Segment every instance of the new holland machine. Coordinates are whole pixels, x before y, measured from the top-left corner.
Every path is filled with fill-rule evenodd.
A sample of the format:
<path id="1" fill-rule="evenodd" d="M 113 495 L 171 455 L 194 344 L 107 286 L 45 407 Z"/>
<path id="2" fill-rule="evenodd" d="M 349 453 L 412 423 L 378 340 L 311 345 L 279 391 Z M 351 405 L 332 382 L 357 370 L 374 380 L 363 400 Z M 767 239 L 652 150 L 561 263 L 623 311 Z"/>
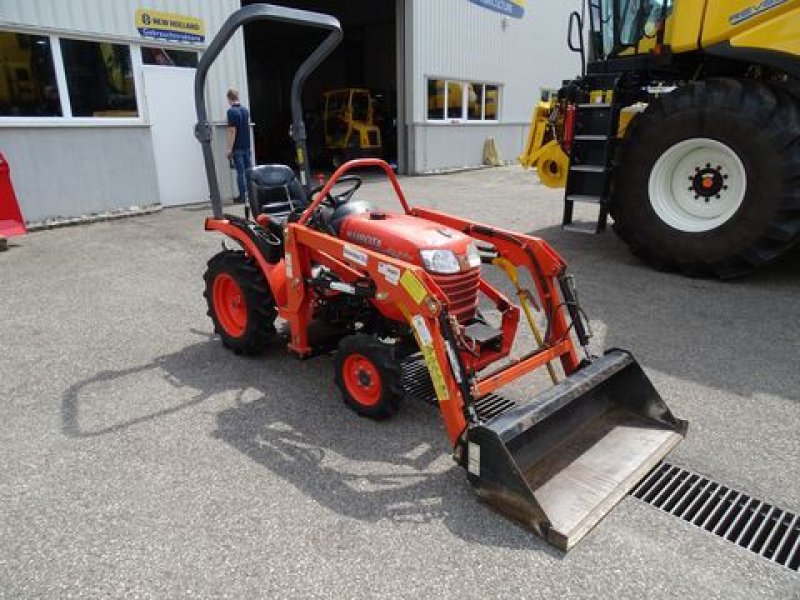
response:
<path id="1" fill-rule="evenodd" d="M 382 155 L 383 147 L 380 128 L 375 124 L 374 107 L 376 100 L 367 89 L 348 88 L 328 91 L 324 95 L 325 102 L 323 119 L 325 147 L 325 153 L 331 157 L 331 162 L 336 169 L 346 161 L 355 158 L 374 157 Z"/>
<path id="2" fill-rule="evenodd" d="M 614 219 L 614 229 L 636 254 L 658 267 L 697 276 L 736 277 L 774 261 L 800 240 L 800 0 L 587 0 L 582 11 L 571 14 L 568 44 L 582 56 L 583 75 L 565 84 L 553 99 L 538 104 L 521 161 L 524 166 L 536 167 L 544 184 L 565 189 L 563 227 L 597 234 L 605 229 L 609 214 Z M 575 203 L 596 205 L 597 221 L 579 223 L 572 220 Z"/>
<path id="3" fill-rule="evenodd" d="M 239 249 L 224 249 L 208 262 L 205 294 L 212 322 L 224 345 L 236 353 L 258 354 L 276 334 L 275 319 L 282 318 L 288 330 L 288 351 L 301 359 L 324 352 L 309 327 L 321 320 L 340 332 L 333 362 L 334 378 L 345 404 L 362 416 L 381 420 L 395 414 L 404 398 L 402 361 L 415 357 L 426 365 L 453 454 L 482 499 L 565 551 L 579 540 L 686 435 L 686 423 L 674 417 L 630 353 L 616 349 L 596 357 L 589 351 L 589 330 L 564 260 L 541 239 L 410 205 L 389 165 L 379 159 L 358 159 L 342 165 L 321 189 L 311 189 L 301 102 L 303 82 L 343 38 L 339 22 L 332 16 L 264 4 L 245 6 L 230 16 L 201 58 L 196 77 L 197 137 L 201 143 L 209 182 L 213 215 L 205 221 L 206 230 L 227 236 Z M 238 27 L 261 18 L 327 30 L 325 41 L 299 66 L 290 91 L 298 177 L 288 165 L 265 165 L 254 168 L 246 217 L 223 213 L 211 142 L 211 128 L 205 104 L 204 85 L 210 66 Z M 395 192 L 399 211 L 377 210 L 357 195 L 362 180 L 351 171 L 367 166 L 383 169 Z M 506 385 L 540 369 L 547 369 L 555 385 L 532 397 L 513 401 L 497 393 Z M 515 304 L 488 281 L 481 267 L 507 274 L 519 304 Z M 512 348 L 521 319 L 538 341 L 527 349 Z M 494 322 L 479 309 L 480 297 L 496 310 Z"/>

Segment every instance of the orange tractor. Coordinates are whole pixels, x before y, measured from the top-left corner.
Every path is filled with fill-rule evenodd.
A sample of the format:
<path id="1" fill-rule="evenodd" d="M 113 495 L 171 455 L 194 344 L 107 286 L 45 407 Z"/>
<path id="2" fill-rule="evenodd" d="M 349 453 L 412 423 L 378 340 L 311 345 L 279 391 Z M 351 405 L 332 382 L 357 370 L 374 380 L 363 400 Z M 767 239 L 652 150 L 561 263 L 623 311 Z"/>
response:
<path id="1" fill-rule="evenodd" d="M 304 81 L 343 37 L 337 20 L 327 15 L 262 4 L 245 7 L 230 16 L 201 59 L 195 85 L 198 118 L 197 135 L 203 147 L 214 215 L 206 220 L 206 230 L 223 233 L 241 248 L 222 251 L 210 260 L 205 278 L 209 314 L 223 343 L 237 353 L 258 354 L 275 334 L 276 317 L 288 322 L 288 351 L 304 359 L 320 351 L 309 332 L 311 323 L 322 321 L 336 325 L 341 333 L 334 361 L 335 380 L 347 405 L 362 415 L 380 420 L 396 413 L 403 399 L 403 362 L 413 355 L 426 365 L 454 456 L 483 500 L 564 550 L 578 541 L 685 436 L 686 423 L 674 417 L 629 352 L 615 349 L 598 358 L 589 352 L 589 331 L 564 261 L 544 240 L 409 205 L 391 168 L 379 159 L 360 159 L 342 165 L 321 189 L 311 190 L 300 98 Z M 211 133 L 203 93 L 207 70 L 238 26 L 257 19 L 270 19 L 328 30 L 326 39 L 299 68 L 292 87 L 293 128 L 300 181 L 289 166 L 267 165 L 253 168 L 249 201 L 244 217 L 223 214 L 211 147 Z M 401 211 L 380 211 L 356 196 L 362 181 L 350 171 L 365 167 L 382 168 L 394 188 Z M 547 369 L 555 385 L 533 397 L 516 402 L 497 394 L 503 386 L 539 369 Z M 483 277 L 482 264 L 508 274 L 519 304 L 515 304 Z M 538 342 L 526 352 L 511 352 L 522 316 Z M 498 314 L 496 321 L 485 317 L 478 304 L 482 297 Z M 543 326 L 537 325 L 537 309 Z"/>

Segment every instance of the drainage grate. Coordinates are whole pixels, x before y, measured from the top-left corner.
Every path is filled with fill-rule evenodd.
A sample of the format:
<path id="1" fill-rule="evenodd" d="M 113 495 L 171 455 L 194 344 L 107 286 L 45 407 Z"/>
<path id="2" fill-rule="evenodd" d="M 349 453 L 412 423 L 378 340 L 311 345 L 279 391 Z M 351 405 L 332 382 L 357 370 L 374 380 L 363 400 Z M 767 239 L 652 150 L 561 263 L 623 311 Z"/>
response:
<path id="1" fill-rule="evenodd" d="M 800 523 L 798 516 L 715 482 L 705 477 L 666 463 L 661 463 L 631 492 L 633 496 L 767 559 L 796 571 L 800 570 Z"/>

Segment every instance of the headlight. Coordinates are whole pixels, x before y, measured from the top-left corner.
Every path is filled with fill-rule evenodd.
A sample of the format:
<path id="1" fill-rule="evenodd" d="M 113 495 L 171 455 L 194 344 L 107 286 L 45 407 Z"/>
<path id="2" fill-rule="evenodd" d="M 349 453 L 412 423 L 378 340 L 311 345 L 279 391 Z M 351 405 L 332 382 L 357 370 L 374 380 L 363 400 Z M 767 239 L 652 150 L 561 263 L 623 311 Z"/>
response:
<path id="1" fill-rule="evenodd" d="M 444 249 L 431 249 L 427 250 L 421 250 L 420 253 L 424 268 L 429 272 L 441 274 L 452 274 L 460 272 L 460 266 L 456 256 L 452 250 Z"/>
<path id="2" fill-rule="evenodd" d="M 467 255 L 468 263 L 470 268 L 478 267 L 481 265 L 482 261 L 477 247 L 474 243 L 470 243 L 467 250 Z"/>

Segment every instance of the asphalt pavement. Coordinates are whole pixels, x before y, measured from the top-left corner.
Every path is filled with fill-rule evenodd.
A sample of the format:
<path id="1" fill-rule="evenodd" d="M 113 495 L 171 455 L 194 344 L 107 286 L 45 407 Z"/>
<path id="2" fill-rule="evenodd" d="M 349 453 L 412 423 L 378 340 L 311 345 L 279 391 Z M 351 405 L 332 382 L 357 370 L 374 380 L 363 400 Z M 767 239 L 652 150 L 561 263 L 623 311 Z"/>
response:
<path id="1" fill-rule="evenodd" d="M 800 598 L 800 576 L 628 496 L 577 548 L 564 555 L 478 502 L 461 469 L 453 463 L 437 410 L 421 401 L 407 401 L 396 418 L 379 424 L 356 416 L 344 407 L 333 383 L 329 356 L 301 362 L 285 354 L 280 340 L 260 358 L 246 358 L 229 353 L 214 336 L 202 294 L 205 263 L 220 247 L 222 237 L 202 231 L 207 206 L 190 206 L 134 218 L 39 232 L 12 241 L 0 258 L 0 596 L 12 598 L 138 596 L 200 597 L 695 598 Z M 561 193 L 543 188 L 532 174 L 508 167 L 402 180 L 411 202 L 544 237 L 569 261 L 595 332 L 594 348 L 617 346 L 633 351 L 675 414 L 690 421 L 690 435 L 670 456 L 669 461 L 790 511 L 800 512 L 800 252 L 752 277 L 733 282 L 706 281 L 654 271 L 637 261 L 611 232 L 598 238 L 560 231 Z M 358 195 L 390 207 L 391 189 L 371 176 Z"/>

